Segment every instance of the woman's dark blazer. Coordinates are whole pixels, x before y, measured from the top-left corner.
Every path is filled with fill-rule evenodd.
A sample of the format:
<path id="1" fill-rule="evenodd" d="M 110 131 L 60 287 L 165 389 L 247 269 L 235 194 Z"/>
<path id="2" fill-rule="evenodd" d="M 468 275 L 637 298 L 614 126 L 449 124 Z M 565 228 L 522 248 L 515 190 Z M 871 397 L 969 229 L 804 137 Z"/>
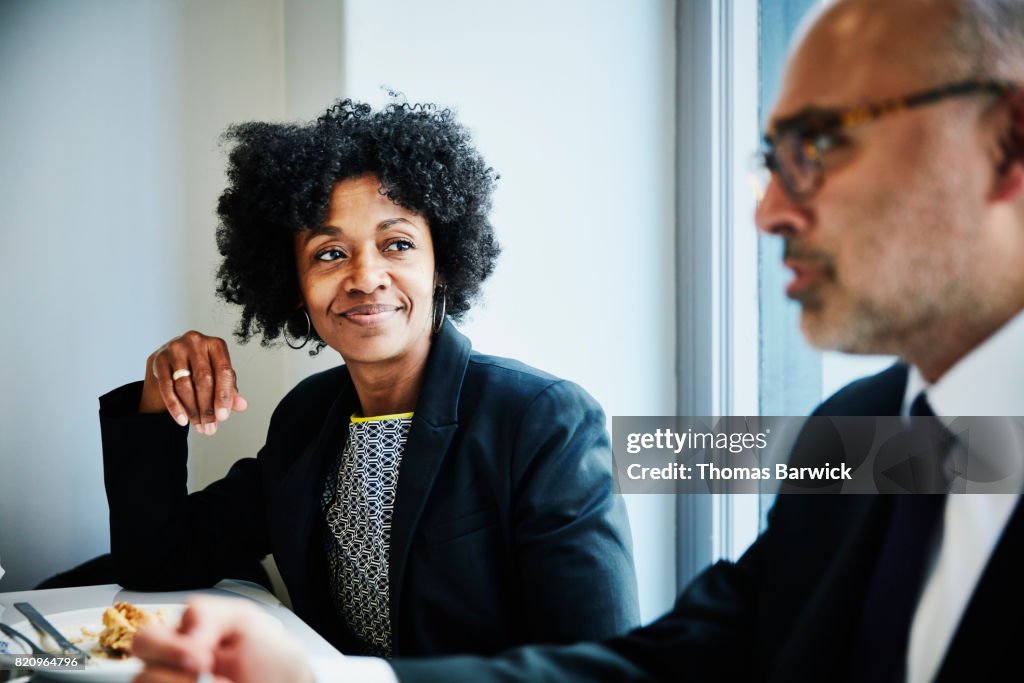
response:
<path id="1" fill-rule="evenodd" d="M 622 498 L 612 493 L 612 463 L 604 416 L 596 402 L 581 388 L 515 361 L 473 353 L 469 342 L 448 321 L 434 338 L 399 473 L 390 542 L 390 605 L 394 654 L 409 656 L 460 652 L 493 653 L 519 643 L 589 640 L 624 632 L 638 623 L 637 595 L 628 523 Z M 360 653 L 358 642 L 335 611 L 328 587 L 322 496 L 327 476 L 346 440 L 348 420 L 360 407 L 348 370 L 342 366 L 306 378 L 280 402 L 271 420 L 266 442 L 257 457 L 239 460 L 224 478 L 189 496 L 186 491 L 187 431 L 166 415 L 137 415 L 141 383 L 125 386 L 101 398 L 101 425 L 112 551 L 119 582 L 128 589 L 171 590 L 211 586 L 241 563 L 273 554 L 296 613 L 343 652 Z"/>

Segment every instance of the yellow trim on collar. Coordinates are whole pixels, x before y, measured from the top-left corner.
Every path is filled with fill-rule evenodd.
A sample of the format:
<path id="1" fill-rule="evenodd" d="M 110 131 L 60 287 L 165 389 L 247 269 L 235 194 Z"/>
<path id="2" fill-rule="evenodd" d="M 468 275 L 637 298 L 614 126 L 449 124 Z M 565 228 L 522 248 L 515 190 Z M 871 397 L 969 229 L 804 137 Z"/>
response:
<path id="1" fill-rule="evenodd" d="M 412 418 L 414 414 L 413 412 L 408 412 L 406 413 L 392 414 L 364 417 L 358 417 L 357 415 L 353 414 L 350 418 L 351 423 L 358 423 L 382 421 L 396 419 L 405 419 Z"/>

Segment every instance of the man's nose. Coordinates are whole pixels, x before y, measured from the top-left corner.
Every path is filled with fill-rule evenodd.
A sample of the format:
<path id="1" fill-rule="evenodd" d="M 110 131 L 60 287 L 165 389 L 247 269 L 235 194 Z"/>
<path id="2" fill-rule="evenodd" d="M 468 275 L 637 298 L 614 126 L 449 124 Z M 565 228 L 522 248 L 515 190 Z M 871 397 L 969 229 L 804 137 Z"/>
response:
<path id="1" fill-rule="evenodd" d="M 760 231 L 766 234 L 785 237 L 795 235 L 805 231 L 809 228 L 811 223 L 808 209 L 790 197 L 775 174 L 772 174 L 766 186 L 764 194 L 755 211 L 755 224 Z"/>

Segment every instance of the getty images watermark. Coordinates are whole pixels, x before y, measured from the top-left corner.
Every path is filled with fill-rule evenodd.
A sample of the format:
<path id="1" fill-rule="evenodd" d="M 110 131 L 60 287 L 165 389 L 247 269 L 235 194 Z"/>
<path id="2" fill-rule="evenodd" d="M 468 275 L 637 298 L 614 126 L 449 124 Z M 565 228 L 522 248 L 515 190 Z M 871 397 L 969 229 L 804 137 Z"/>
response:
<path id="1" fill-rule="evenodd" d="M 614 417 L 612 427 L 616 489 L 623 493 L 861 493 L 1020 493 L 1024 484 L 1024 417 L 964 417 L 911 421 L 897 417 L 676 417 Z"/>

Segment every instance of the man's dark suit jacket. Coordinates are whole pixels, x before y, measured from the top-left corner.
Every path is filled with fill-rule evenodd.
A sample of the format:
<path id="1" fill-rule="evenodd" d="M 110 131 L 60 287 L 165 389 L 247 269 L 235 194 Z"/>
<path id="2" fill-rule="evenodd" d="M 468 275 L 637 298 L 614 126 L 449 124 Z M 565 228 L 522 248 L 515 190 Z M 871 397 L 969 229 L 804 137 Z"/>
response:
<path id="1" fill-rule="evenodd" d="M 780 496 L 770 515 L 768 529 L 736 563 L 720 562 L 701 573 L 682 593 L 672 611 L 650 625 L 619 638 L 570 647 L 524 647 L 494 659 L 466 657 L 423 661 L 399 659 L 391 662 L 402 683 L 442 682 L 451 683 L 519 683 L 603 681 L 836 681 L 845 680 L 864 598 L 884 532 L 891 501 L 881 495 L 789 495 Z M 1018 623 L 1024 606 L 1024 515 L 1019 504 L 977 587 L 939 672 L 938 681 L 994 680 L 1016 657 L 1020 630 L 1005 625 Z M 820 415 L 899 415 L 908 369 L 899 365 L 843 389 L 817 409 Z"/>
<path id="2" fill-rule="evenodd" d="M 469 341 L 447 322 L 434 339 L 399 473 L 390 539 L 390 610 L 395 654 L 490 653 L 528 642 L 569 642 L 624 633 L 640 622 L 628 524 L 622 499 L 612 493 L 611 456 L 603 412 L 581 388 L 516 362 L 472 353 Z M 125 386 L 100 399 L 106 488 L 110 507 L 112 553 L 122 586 L 144 590 L 184 589 L 212 585 L 241 561 L 255 561 L 272 551 L 297 614 L 345 653 L 361 652 L 361 646 L 337 614 L 328 588 L 321 505 L 328 471 L 345 443 L 349 418 L 360 406 L 348 371 L 342 366 L 304 379 L 277 407 L 259 457 L 237 461 L 225 478 L 190 496 L 186 492 L 187 428 L 177 426 L 168 415 L 137 415 L 141 383 Z"/>

